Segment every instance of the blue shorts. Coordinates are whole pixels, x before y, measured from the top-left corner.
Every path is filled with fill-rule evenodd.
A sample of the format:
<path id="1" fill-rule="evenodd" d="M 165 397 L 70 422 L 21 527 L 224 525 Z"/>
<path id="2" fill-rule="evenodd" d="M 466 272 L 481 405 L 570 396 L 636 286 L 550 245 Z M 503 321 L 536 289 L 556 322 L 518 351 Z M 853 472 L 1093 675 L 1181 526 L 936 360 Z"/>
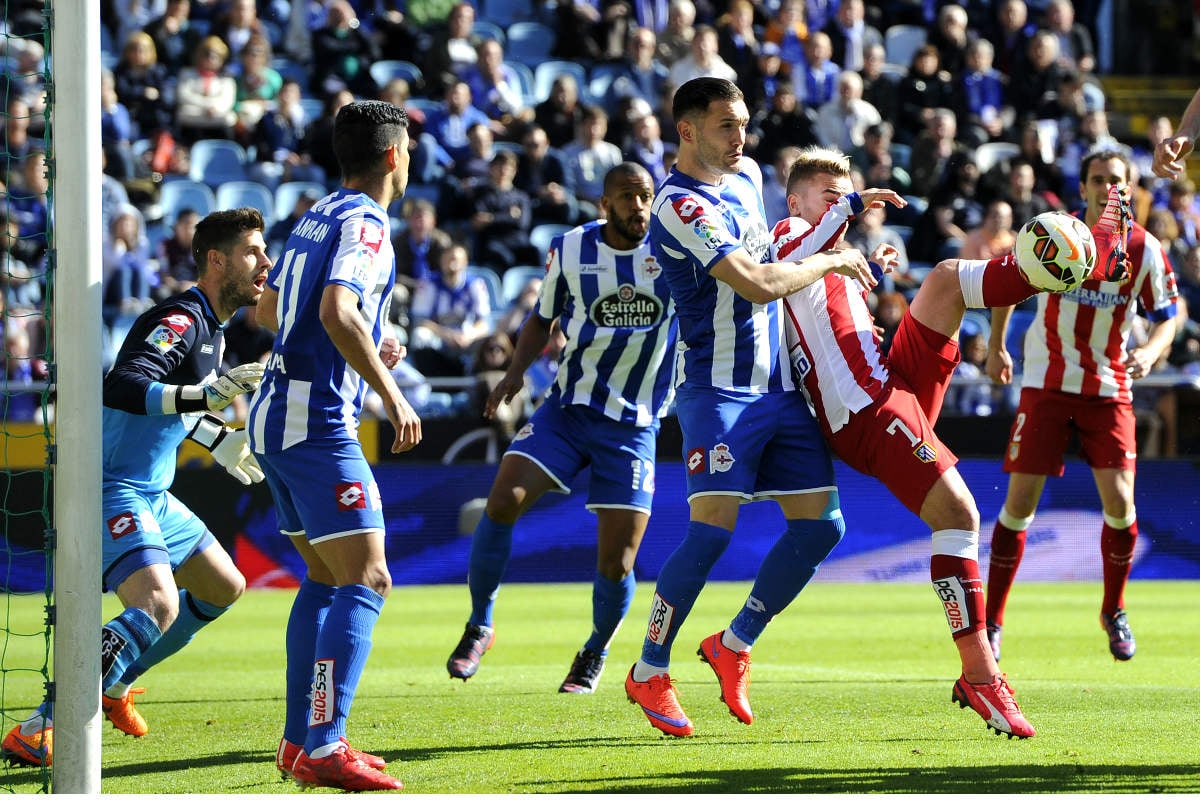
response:
<path id="1" fill-rule="evenodd" d="M 346 439 L 336 441 L 302 442 L 279 452 L 256 455 L 275 502 L 278 530 L 289 536 L 304 535 L 314 543 L 343 536 L 385 530 L 380 492 L 358 441 Z"/>
<path id="2" fill-rule="evenodd" d="M 749 501 L 779 495 L 831 490 L 836 488 L 830 452 L 818 425 L 800 391 L 779 392 L 757 395 L 729 392 L 707 387 L 685 387 L 676 392 L 676 412 L 682 430 L 688 499 L 698 495 L 737 495 Z"/>
<path id="3" fill-rule="evenodd" d="M 102 581 L 105 589 L 115 590 L 136 570 L 154 564 L 167 564 L 173 572 L 190 557 L 216 543 L 215 538 L 200 519 L 180 501 L 168 492 L 143 493 L 126 486 L 112 486 L 103 488 L 102 501 L 104 528 L 102 554 Z"/>
<path id="4" fill-rule="evenodd" d="M 540 406 L 526 425 L 517 432 L 505 455 L 518 455 L 530 459 L 558 484 L 558 491 L 570 493 L 569 485 L 584 468 L 591 464 L 587 509 L 618 508 L 641 510 L 650 513 L 655 485 L 656 438 L 660 425 L 658 420 L 645 428 L 613 420 L 586 406 L 575 404 L 563 406 L 557 394 L 551 394 Z"/>

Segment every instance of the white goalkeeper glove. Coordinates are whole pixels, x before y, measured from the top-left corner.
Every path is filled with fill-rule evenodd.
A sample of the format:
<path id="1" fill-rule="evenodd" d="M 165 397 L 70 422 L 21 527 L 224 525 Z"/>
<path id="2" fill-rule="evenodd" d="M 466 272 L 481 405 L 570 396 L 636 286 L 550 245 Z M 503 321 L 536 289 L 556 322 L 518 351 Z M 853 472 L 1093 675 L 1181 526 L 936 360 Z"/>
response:
<path id="1" fill-rule="evenodd" d="M 220 418 L 210 414 L 201 416 L 188 435 L 189 438 L 205 447 L 217 462 L 244 485 L 248 485 L 262 481 L 264 477 L 262 470 L 248 446 L 247 435 L 244 429 L 228 428 Z"/>
<path id="2" fill-rule="evenodd" d="M 236 366 L 210 383 L 204 385 L 203 389 L 207 408 L 211 411 L 219 411 L 227 407 L 238 395 L 255 391 L 261 382 L 264 374 L 264 364 L 257 362 Z"/>

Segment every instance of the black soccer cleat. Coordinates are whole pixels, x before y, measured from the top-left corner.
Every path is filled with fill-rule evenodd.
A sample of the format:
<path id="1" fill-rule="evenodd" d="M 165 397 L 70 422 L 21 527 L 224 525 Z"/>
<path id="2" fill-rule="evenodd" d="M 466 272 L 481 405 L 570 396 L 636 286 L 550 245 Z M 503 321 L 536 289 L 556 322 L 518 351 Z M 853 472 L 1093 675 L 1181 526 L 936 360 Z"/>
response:
<path id="1" fill-rule="evenodd" d="M 1136 643 L 1125 612 L 1123 608 L 1117 608 L 1113 615 L 1101 613 L 1102 626 L 1108 634 L 1110 652 L 1116 660 L 1127 661 L 1133 658 L 1136 650 Z"/>
<path id="2" fill-rule="evenodd" d="M 495 636 L 494 629 L 468 623 L 460 640 L 447 663 L 447 669 L 451 678 L 459 678 L 465 681 L 477 672 L 482 655 L 493 646 Z"/>
<path id="3" fill-rule="evenodd" d="M 569 693 L 586 694 L 594 692 L 604 669 L 606 657 L 589 649 L 585 648 L 579 651 L 575 657 L 568 674 L 559 689 L 559 693 Z"/>

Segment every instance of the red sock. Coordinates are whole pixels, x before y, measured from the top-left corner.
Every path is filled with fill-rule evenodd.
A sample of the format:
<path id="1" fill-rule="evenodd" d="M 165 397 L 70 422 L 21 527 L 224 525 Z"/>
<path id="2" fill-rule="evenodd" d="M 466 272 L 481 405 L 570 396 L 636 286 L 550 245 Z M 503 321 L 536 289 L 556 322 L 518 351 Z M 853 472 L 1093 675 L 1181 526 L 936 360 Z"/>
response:
<path id="1" fill-rule="evenodd" d="M 1126 529 L 1114 529 L 1107 522 L 1103 525 L 1101 540 L 1104 591 L 1101 609 L 1103 613 L 1112 615 L 1118 608 L 1124 608 L 1123 592 L 1130 573 L 1138 530 L 1136 521 Z"/>
<path id="2" fill-rule="evenodd" d="M 993 530 L 987 587 L 986 610 L 986 620 L 990 623 L 1002 625 L 1006 603 L 1014 582 L 1016 573 L 1022 558 L 1026 540 L 1026 531 L 1015 531 L 997 522 Z"/>
<path id="3" fill-rule="evenodd" d="M 943 604 L 952 633 L 955 639 L 969 635 L 985 627 L 985 605 L 983 588 L 977 561 L 953 556 L 936 554 L 931 557 L 930 572 L 934 588 Z"/>
<path id="4" fill-rule="evenodd" d="M 1038 293 L 1026 280 L 1022 274 L 1013 255 L 988 260 L 983 277 L 983 302 L 986 307 L 995 307 L 1016 305 Z"/>

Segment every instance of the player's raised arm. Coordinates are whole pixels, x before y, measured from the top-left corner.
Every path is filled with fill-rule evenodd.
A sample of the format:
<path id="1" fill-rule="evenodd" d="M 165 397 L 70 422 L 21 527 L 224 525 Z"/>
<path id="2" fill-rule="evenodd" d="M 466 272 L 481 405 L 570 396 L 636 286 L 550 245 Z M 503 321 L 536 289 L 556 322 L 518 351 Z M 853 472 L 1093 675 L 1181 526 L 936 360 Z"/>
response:
<path id="1" fill-rule="evenodd" d="M 852 278 L 870 288 L 878 283 L 872 275 L 866 257 L 856 249 L 846 248 L 815 254 L 799 262 L 778 262 L 762 264 L 753 261 L 744 249 L 735 250 L 710 269 L 712 276 L 728 284 L 742 297 L 752 302 L 761 304 L 785 297 L 808 286 L 830 272 L 837 272 Z"/>

